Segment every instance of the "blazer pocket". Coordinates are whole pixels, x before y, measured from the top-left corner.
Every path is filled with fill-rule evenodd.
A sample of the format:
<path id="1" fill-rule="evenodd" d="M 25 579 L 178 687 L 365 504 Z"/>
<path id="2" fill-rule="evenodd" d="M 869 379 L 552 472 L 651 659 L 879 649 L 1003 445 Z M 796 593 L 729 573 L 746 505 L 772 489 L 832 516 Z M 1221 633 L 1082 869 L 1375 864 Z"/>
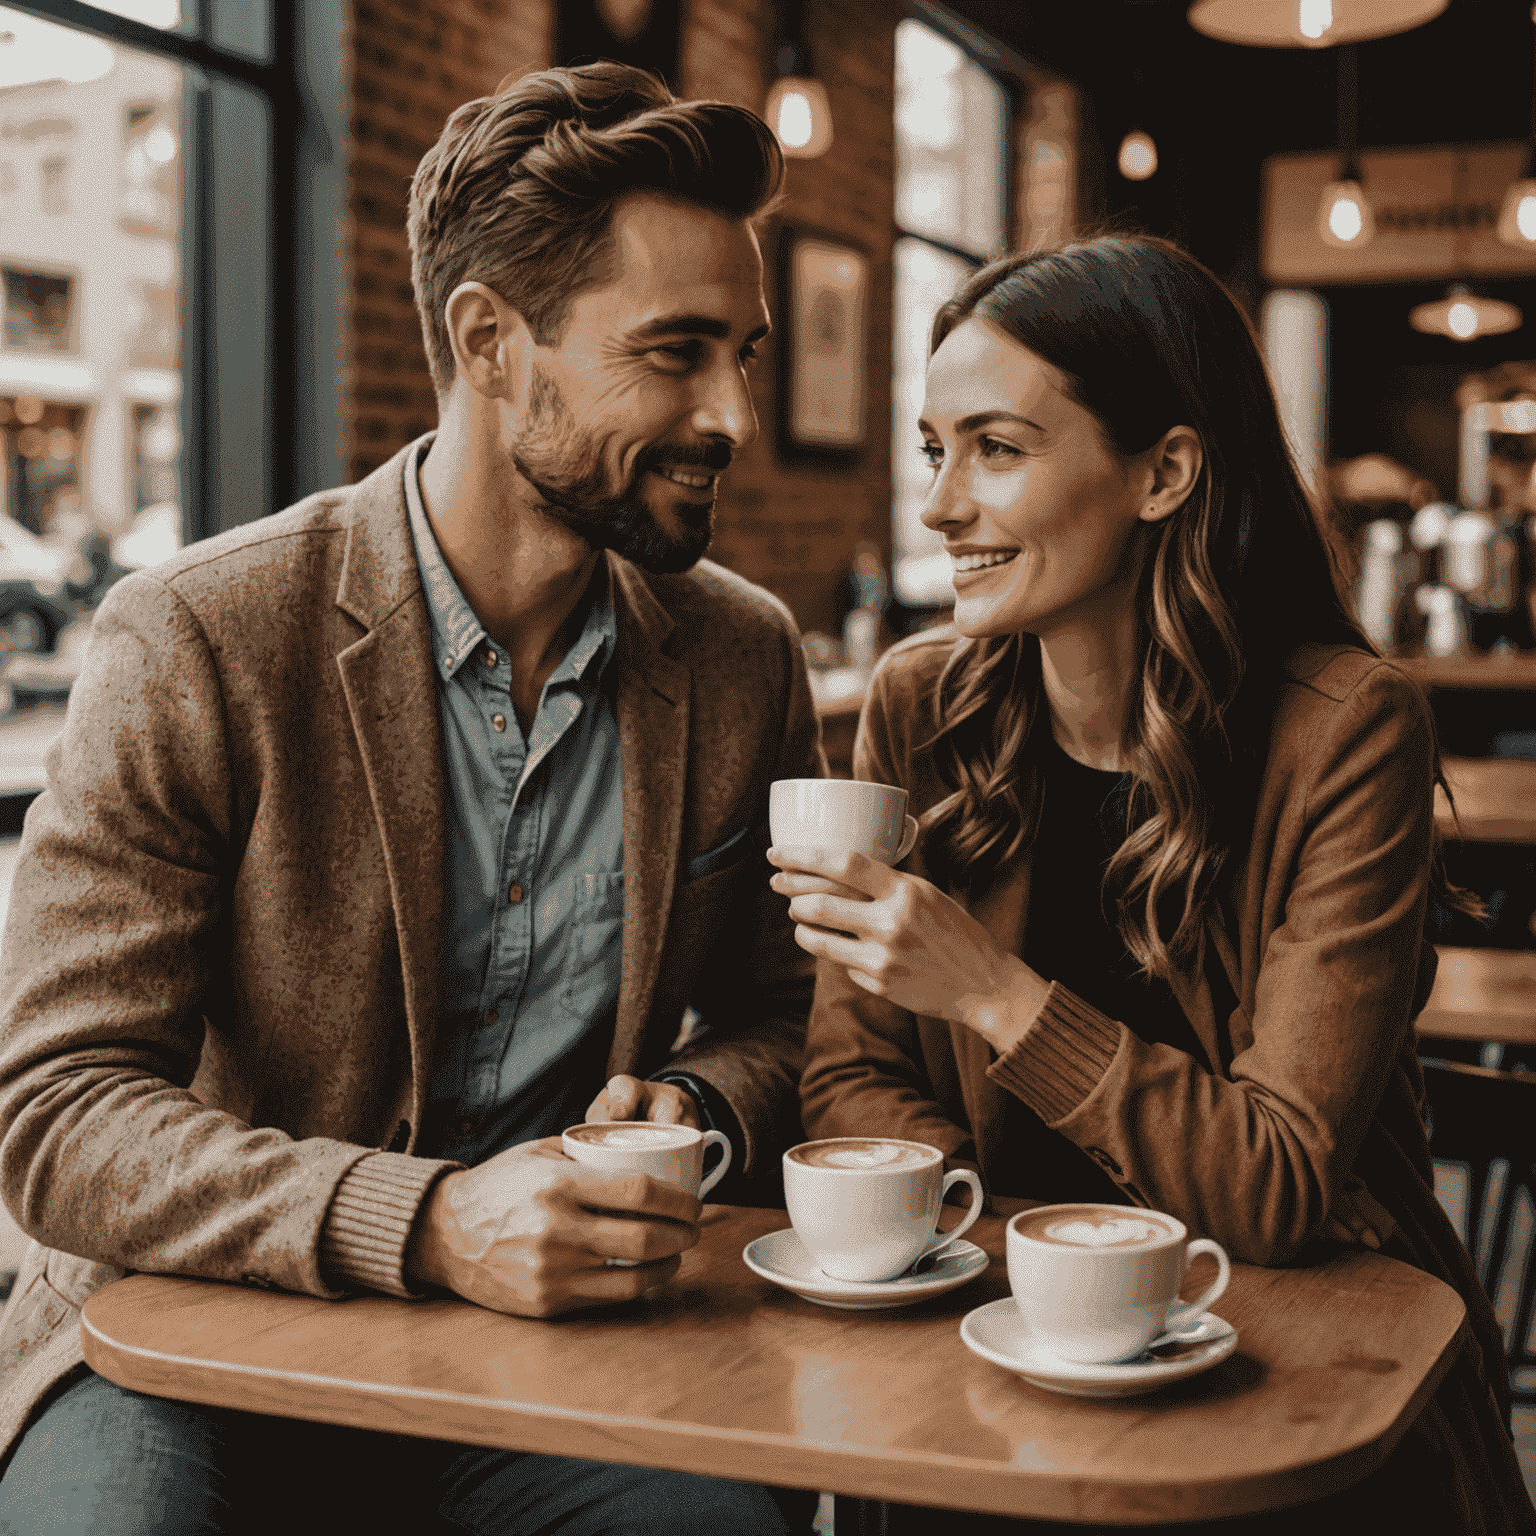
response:
<path id="1" fill-rule="evenodd" d="M 750 848 L 747 841 L 751 828 L 743 827 L 737 833 L 713 849 L 699 855 L 689 861 L 685 873 L 685 883 L 690 883 L 722 870 L 746 856 Z"/>

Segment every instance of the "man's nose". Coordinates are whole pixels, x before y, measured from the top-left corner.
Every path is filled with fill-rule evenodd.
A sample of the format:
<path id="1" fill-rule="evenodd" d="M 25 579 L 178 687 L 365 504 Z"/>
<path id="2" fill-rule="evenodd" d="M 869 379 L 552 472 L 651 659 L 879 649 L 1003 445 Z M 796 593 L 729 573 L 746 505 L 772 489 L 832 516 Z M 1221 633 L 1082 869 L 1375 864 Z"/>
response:
<path id="1" fill-rule="evenodd" d="M 694 412 L 692 424 L 701 435 L 727 439 L 737 450 L 750 444 L 758 434 L 758 422 L 746 380 L 740 368 L 733 364 L 711 372 Z"/>

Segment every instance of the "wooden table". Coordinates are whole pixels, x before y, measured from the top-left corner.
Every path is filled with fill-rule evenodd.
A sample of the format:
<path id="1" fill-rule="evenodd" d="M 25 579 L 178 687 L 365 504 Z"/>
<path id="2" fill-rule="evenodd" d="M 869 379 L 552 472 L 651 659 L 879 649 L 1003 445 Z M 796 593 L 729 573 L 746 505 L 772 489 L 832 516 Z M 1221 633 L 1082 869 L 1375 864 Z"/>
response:
<path id="1" fill-rule="evenodd" d="M 1469 841 L 1536 845 L 1536 762 L 1516 759 L 1445 758 L 1443 767 L 1455 799 L 1458 828 L 1442 791 L 1436 788 L 1436 820 L 1445 836 Z"/>
<path id="2" fill-rule="evenodd" d="M 1085 1400 L 1048 1393 L 969 1353 L 957 1332 L 966 1311 L 1007 1294 L 1002 1217 L 984 1217 L 972 1232 L 995 1260 L 986 1274 L 962 1290 L 909 1309 L 860 1314 L 818 1307 L 757 1278 L 739 1258 L 745 1242 L 788 1224 L 782 1211 L 706 1206 L 705 1236 L 674 1280 L 629 1307 L 552 1322 L 505 1317 L 458 1301 L 407 1302 L 372 1296 L 336 1302 L 195 1280 L 136 1275 L 101 1289 L 84 1306 L 84 1355 L 95 1371 L 138 1391 L 268 1413 L 460 1441 L 693 1471 L 887 1501 L 1088 1522 L 1155 1523 L 1243 1514 L 1320 1497 L 1363 1477 L 1381 1463 L 1448 1370 L 1467 1326 L 1462 1300 L 1444 1283 L 1374 1252 L 1352 1252 L 1311 1270 L 1267 1270 L 1239 1264 L 1216 1310 L 1239 1330 L 1239 1352 L 1202 1376 L 1135 1399 Z M 1010 1213 L 1027 1202 L 998 1201 Z"/>
<path id="3" fill-rule="evenodd" d="M 1415 1026 L 1421 1037 L 1519 1045 L 1536 1045 L 1536 952 L 1439 946 L 1439 964 L 1432 993 Z"/>

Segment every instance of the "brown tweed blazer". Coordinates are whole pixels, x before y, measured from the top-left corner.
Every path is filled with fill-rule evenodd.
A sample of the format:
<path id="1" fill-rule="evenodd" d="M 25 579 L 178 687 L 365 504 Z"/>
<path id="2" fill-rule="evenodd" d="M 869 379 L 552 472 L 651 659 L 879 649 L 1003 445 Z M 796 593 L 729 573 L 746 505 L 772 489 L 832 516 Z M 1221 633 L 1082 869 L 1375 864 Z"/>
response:
<path id="1" fill-rule="evenodd" d="M 1234 856 L 1208 927 L 1204 969 L 1175 978 L 1174 991 L 1203 1048 L 1203 1059 L 1148 1042 L 1054 982 L 1022 1037 L 1001 1057 L 965 1026 L 912 1015 L 854 985 L 840 966 L 822 963 L 807 1040 L 801 1111 L 808 1137 L 879 1134 L 929 1142 L 994 1184 L 995 1170 L 1012 1166 L 1005 1141 L 1011 1095 L 1076 1144 L 1118 1183 L 1127 1202 L 1169 1212 L 1249 1263 L 1307 1264 L 1330 1250 L 1321 1232 L 1330 1215 L 1355 1235 L 1370 1225 L 1388 1254 L 1438 1276 L 1461 1292 L 1471 1322 L 1461 1360 L 1399 1447 L 1391 1480 L 1420 1515 L 1407 1528 L 1510 1536 L 1536 1527 L 1506 1429 L 1510 1388 L 1500 1329 L 1467 1255 L 1435 1197 L 1413 1023 L 1434 981 L 1435 951 L 1423 938 L 1433 832 L 1432 729 L 1423 695 L 1396 667 L 1352 648 L 1306 644 L 1290 655 L 1277 691 L 1252 829 Z M 855 777 L 906 786 L 916 816 L 948 795 L 927 744 L 936 731 L 935 686 L 957 637 L 948 628 L 920 635 L 887 653 L 870 687 L 855 748 Z M 1005 867 L 969 908 L 1003 948 L 1021 954 L 1033 883 L 1051 880 L 1024 855 Z M 1027 1186 L 998 1185 L 997 1193 L 1051 1200 L 1052 1190 Z M 923 876 L 922 843 L 905 867 Z"/>
<path id="2" fill-rule="evenodd" d="M 402 453 L 357 486 L 324 493 L 119 582 L 102 605 L 43 794 L 29 810 L 0 956 L 0 1193 L 33 1243 L 0 1323 L 0 1449 L 10 1445 L 42 1394 L 81 1361 L 79 1307 L 93 1289 L 128 1270 L 181 1273 L 331 1296 L 364 1284 L 403 1295 L 402 1250 L 421 1198 L 447 1164 L 413 1155 L 438 1022 L 443 944 L 444 774 L 429 625 L 402 492 Z M 610 555 L 618 633 L 615 706 L 621 744 L 626 885 L 621 985 L 607 1070 L 646 1076 L 666 1064 L 687 1006 L 703 1021 L 676 1062 L 718 1088 L 741 1120 L 749 1174 L 769 1166 L 798 1135 L 797 1079 L 813 977 L 764 861 L 769 782 L 826 772 L 794 623 L 772 596 L 707 561 L 685 575 L 656 577 Z M 722 868 L 707 856 L 746 829 Z"/>

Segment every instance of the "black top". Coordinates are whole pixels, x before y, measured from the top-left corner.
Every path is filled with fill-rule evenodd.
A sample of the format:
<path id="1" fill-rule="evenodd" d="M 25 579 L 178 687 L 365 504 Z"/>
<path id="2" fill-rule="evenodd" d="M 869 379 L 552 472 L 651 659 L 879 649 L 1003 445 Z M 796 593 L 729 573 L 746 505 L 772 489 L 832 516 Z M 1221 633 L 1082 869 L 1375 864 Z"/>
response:
<path id="1" fill-rule="evenodd" d="M 1108 860 L 1126 836 L 1126 804 L 1131 776 L 1088 768 L 1074 761 L 1052 741 L 1043 755 L 1041 823 L 1033 846 L 1030 903 L 1023 959 L 1045 980 L 1054 980 L 1146 1041 L 1165 1043 L 1204 1061 L 1204 1050 L 1166 981 L 1146 979 L 1101 905 L 1101 885 Z M 997 1193 L 1057 1201 L 1130 1202 L 1116 1184 L 1070 1139 L 1050 1129 L 1032 1109 L 1010 1095 L 1004 1138 L 1003 1165 L 993 1170 L 992 1185 Z"/>

